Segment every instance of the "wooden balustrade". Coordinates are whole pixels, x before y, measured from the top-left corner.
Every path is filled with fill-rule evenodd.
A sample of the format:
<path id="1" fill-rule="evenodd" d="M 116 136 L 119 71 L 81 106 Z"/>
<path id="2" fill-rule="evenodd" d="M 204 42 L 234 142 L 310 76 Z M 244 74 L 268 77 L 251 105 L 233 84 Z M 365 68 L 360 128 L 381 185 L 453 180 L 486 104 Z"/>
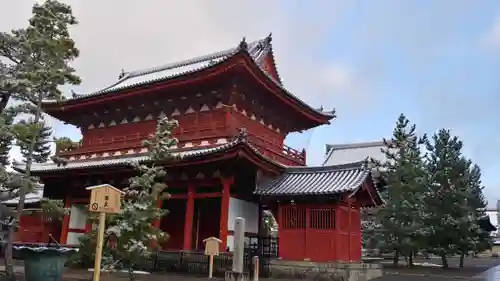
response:
<path id="1" fill-rule="evenodd" d="M 289 165 L 305 165 L 305 151 L 301 152 L 283 144 L 283 136 L 274 130 L 250 120 L 246 116 L 242 116 L 241 113 L 233 111 L 231 115 L 233 117 L 228 122 L 223 118 L 225 112 L 221 110 L 220 111 L 204 112 L 200 112 L 182 116 L 179 116 L 179 123 L 182 125 L 174 130 L 174 137 L 178 138 L 180 143 L 189 142 L 194 142 L 201 140 L 216 139 L 226 137 L 230 128 L 239 127 L 247 127 L 249 134 L 249 142 L 257 148 L 264 155 L 281 163 Z M 127 149 L 135 149 L 143 146 L 142 142 L 149 137 L 151 132 L 138 132 L 123 135 L 113 136 L 97 137 L 92 138 L 84 137 L 85 141 L 77 144 L 75 148 L 70 151 L 60 151 L 57 155 L 64 156 L 74 156 L 83 154 L 109 152 Z M 106 128 L 101 128 L 105 132 Z"/>

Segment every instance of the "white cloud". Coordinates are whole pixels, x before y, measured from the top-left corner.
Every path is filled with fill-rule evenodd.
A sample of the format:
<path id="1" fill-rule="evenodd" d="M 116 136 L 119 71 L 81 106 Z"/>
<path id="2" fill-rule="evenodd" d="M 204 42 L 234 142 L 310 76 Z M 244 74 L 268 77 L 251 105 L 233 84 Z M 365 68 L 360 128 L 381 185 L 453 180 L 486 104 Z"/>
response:
<path id="1" fill-rule="evenodd" d="M 340 91 L 350 90 L 354 85 L 355 79 L 354 74 L 351 69 L 341 64 L 334 64 L 325 69 L 323 78 L 325 79 L 325 83 L 333 90 Z"/>
<path id="2" fill-rule="evenodd" d="M 482 46 L 483 47 L 489 50 L 496 50 L 500 49 L 500 13 L 499 13 L 486 33 L 481 37 L 481 41 L 480 42 Z"/>

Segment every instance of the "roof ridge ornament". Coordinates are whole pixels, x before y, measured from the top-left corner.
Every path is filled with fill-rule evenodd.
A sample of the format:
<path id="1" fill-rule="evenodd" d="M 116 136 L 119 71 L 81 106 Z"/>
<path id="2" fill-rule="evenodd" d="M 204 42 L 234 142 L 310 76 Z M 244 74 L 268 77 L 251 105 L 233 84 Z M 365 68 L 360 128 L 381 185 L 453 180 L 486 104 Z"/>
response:
<path id="1" fill-rule="evenodd" d="M 247 44 L 246 39 L 244 36 L 239 44 L 238 49 L 241 50 L 246 50 L 244 51 L 248 50 L 248 42 Z"/>
<path id="2" fill-rule="evenodd" d="M 270 34 L 265 38 L 265 41 L 267 44 L 271 43 L 272 39 L 272 32 L 268 33 Z"/>
<path id="3" fill-rule="evenodd" d="M 241 128 L 237 128 L 237 134 L 234 138 L 233 141 L 237 142 L 246 143 L 248 142 L 248 132 L 246 128 L 244 127 L 239 127 Z"/>
<path id="4" fill-rule="evenodd" d="M 78 98 L 84 95 L 77 94 L 73 89 L 70 89 L 71 94 L 72 98 Z"/>
<path id="5" fill-rule="evenodd" d="M 120 73 L 118 77 L 119 80 L 123 78 L 126 74 L 123 68 L 122 68 Z"/>

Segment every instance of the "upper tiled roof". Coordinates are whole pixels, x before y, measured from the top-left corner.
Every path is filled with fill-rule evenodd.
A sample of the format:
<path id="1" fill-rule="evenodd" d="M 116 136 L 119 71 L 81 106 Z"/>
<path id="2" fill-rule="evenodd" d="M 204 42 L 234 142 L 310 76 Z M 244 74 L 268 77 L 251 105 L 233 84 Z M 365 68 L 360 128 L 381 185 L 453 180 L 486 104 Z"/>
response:
<path id="1" fill-rule="evenodd" d="M 264 67 L 265 60 L 268 54 L 272 54 L 271 34 L 262 39 L 247 43 L 243 40 L 238 46 L 229 49 L 190 59 L 149 68 L 128 72 L 123 72 L 119 77 L 118 81 L 100 90 L 88 94 L 74 95 L 65 101 L 83 99 L 107 94 L 119 91 L 166 80 L 205 69 L 215 64 L 223 62 L 241 51 L 246 51 L 263 73 L 288 95 L 304 106 L 310 109 L 326 116 L 335 117 L 334 110 L 328 112 L 321 109 L 314 109 L 297 97 L 283 87 L 279 78 L 277 79 L 267 72 Z M 45 104 L 56 103 L 56 101 L 44 101 Z"/>
<path id="2" fill-rule="evenodd" d="M 82 99 L 87 97 L 100 95 L 155 82 L 156 82 L 194 72 L 207 68 L 228 58 L 240 51 L 240 46 L 233 48 L 181 61 L 166 64 L 159 66 L 129 72 L 125 72 L 121 74 L 118 81 L 96 92 L 84 95 L 77 95 L 71 99 Z M 265 57 L 271 50 L 271 36 L 247 44 L 247 50 L 249 54 L 258 66 L 262 66 Z M 271 79 L 277 83 L 282 83 L 280 82 L 271 77 Z"/>
<path id="3" fill-rule="evenodd" d="M 65 165 L 58 165 L 52 162 L 42 163 L 34 163 L 31 168 L 31 171 L 36 172 L 43 172 L 78 169 L 93 168 L 116 166 L 121 166 L 149 160 L 149 156 L 145 154 L 140 155 L 135 155 L 92 160 L 76 160 L 70 161 Z M 194 149 L 190 150 L 173 152 L 172 155 L 176 157 L 183 158 L 203 156 L 218 152 L 222 152 L 243 143 L 260 156 L 272 162 L 278 166 L 285 167 L 284 165 L 268 158 L 264 156 L 256 149 L 244 141 L 237 139 L 229 143 L 209 148 Z M 19 171 L 24 170 L 24 165 L 22 164 L 13 165 L 14 169 Z"/>
<path id="4" fill-rule="evenodd" d="M 337 165 L 372 159 L 379 161 L 384 161 L 386 157 L 384 153 L 380 150 L 385 147 L 383 141 L 377 141 L 375 142 L 354 143 L 348 144 L 326 145 L 326 149 L 327 153 L 323 165 Z"/>
<path id="5" fill-rule="evenodd" d="M 336 194 L 355 191 L 367 178 L 370 174 L 370 170 L 365 167 L 365 162 L 356 162 L 342 165 L 313 167 L 288 167 L 283 175 L 274 180 L 263 184 L 258 187 L 255 193 L 259 195 L 293 196 L 300 195 L 325 195 Z"/>

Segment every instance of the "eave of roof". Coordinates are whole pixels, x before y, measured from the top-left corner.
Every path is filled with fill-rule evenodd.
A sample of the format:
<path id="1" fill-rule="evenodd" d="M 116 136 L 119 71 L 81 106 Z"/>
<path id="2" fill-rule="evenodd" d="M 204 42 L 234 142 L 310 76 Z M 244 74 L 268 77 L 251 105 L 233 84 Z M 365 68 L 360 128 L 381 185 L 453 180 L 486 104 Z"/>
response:
<path id="1" fill-rule="evenodd" d="M 375 141 L 371 142 L 362 142 L 358 143 L 338 144 L 326 144 L 326 151 L 328 152 L 333 149 L 333 150 L 348 149 L 364 148 L 369 147 L 373 147 L 384 146 L 384 142 L 382 141 Z"/>
<path id="2" fill-rule="evenodd" d="M 247 53 L 262 73 L 285 93 L 302 106 L 315 114 L 322 116 L 328 120 L 335 117 L 335 111 L 327 112 L 313 108 L 289 91 L 284 88 L 282 84 L 263 69 L 262 64 L 267 54 L 272 54 L 271 34 L 267 37 L 250 43 L 247 43 L 243 40 L 238 47 L 183 61 L 146 69 L 124 73 L 122 77 L 115 83 L 101 90 L 89 94 L 81 95 L 75 95 L 71 98 L 63 101 L 44 101 L 43 106 L 48 108 L 55 105 L 64 105 L 69 103 L 119 92 L 123 90 L 130 89 L 144 85 L 155 83 L 197 72 L 211 67 L 215 67 L 223 62 L 240 53 Z M 197 67 L 188 68 L 183 71 L 162 75 L 154 79 L 148 79 L 135 83 L 125 83 L 132 79 L 162 72 L 170 71 L 189 66 L 199 66 Z"/>
<path id="3" fill-rule="evenodd" d="M 149 159 L 148 155 L 140 155 L 128 156 L 94 160 L 80 160 L 70 161 L 65 165 L 58 165 L 51 162 L 36 164 L 32 165 L 31 170 L 34 173 L 41 173 L 67 170 L 82 169 L 88 169 L 104 167 L 123 166 L 129 166 L 134 163 L 147 162 Z M 286 166 L 261 154 L 258 150 L 244 140 L 240 139 L 235 139 L 234 141 L 215 147 L 189 150 L 185 151 L 172 152 L 173 157 L 179 157 L 181 161 L 184 160 L 191 160 L 200 157 L 212 156 L 218 153 L 224 153 L 232 149 L 236 149 L 239 147 L 246 149 L 250 153 L 261 160 L 279 169 L 284 169 Z M 19 164 L 17 165 L 13 165 L 13 169 L 19 171 L 24 171 L 24 165 Z"/>
<path id="4" fill-rule="evenodd" d="M 497 229 L 491 222 L 489 215 L 484 217 L 478 220 L 478 223 L 480 227 L 484 230 L 489 232 L 496 231 Z"/>
<path id="5" fill-rule="evenodd" d="M 254 194 L 266 196 L 290 196 L 313 195 L 330 195 L 339 194 L 356 191 L 370 175 L 370 170 L 366 168 L 363 162 L 357 162 L 348 164 L 332 166 L 306 167 L 288 167 L 282 175 L 274 180 L 263 184 L 257 188 Z"/>
<path id="6" fill-rule="evenodd" d="M 39 203 L 42 200 L 43 196 L 43 188 L 38 188 L 40 189 L 36 189 L 34 192 L 26 194 L 26 197 L 24 203 L 27 204 Z M 10 205 L 14 205 L 18 203 L 19 202 L 19 198 L 12 198 L 14 199 L 7 200 L 2 202 L 3 204 Z"/>

